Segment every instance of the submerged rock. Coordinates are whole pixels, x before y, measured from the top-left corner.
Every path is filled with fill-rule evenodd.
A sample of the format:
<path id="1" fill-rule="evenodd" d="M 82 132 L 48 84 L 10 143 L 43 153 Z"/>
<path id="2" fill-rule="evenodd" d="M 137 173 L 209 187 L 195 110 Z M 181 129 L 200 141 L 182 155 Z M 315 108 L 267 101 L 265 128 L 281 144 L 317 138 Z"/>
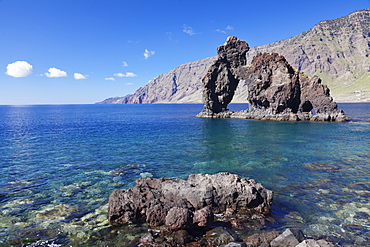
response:
<path id="1" fill-rule="evenodd" d="M 48 221 L 57 221 L 64 220 L 71 216 L 73 213 L 77 212 L 77 208 L 67 204 L 59 204 L 53 207 L 47 207 L 37 214 L 37 218 Z"/>
<path id="2" fill-rule="evenodd" d="M 269 243 L 274 239 L 280 235 L 280 232 L 273 230 L 274 231 L 269 231 L 257 233 L 247 237 L 243 239 L 243 242 L 247 243 L 249 247 L 256 247 L 264 245 L 269 246 Z"/>
<path id="3" fill-rule="evenodd" d="M 218 47 L 218 58 L 210 68 L 207 74 L 203 79 L 204 90 L 203 92 L 204 110 L 196 116 L 200 117 L 213 118 L 238 118 L 283 121 L 338 121 L 340 122 L 349 120 L 343 111 L 337 109 L 337 105 L 330 96 L 330 91 L 327 86 L 321 84 L 321 79 L 315 76 L 311 78 L 296 70 L 289 64 L 283 56 L 276 53 L 259 53 L 254 57 L 250 66 L 246 67 L 246 60 L 245 55 L 249 49 L 248 44 L 232 36 L 228 38 L 225 44 Z M 227 106 L 231 101 L 234 95 L 235 90 L 240 80 L 243 80 L 248 89 L 248 97 L 249 109 L 235 113 L 228 110 Z"/>
<path id="4" fill-rule="evenodd" d="M 155 227 L 164 225 L 168 230 L 174 231 L 182 229 L 190 229 L 198 227 L 208 228 L 213 221 L 213 214 L 223 214 L 231 210 L 235 212 L 243 211 L 255 214 L 264 214 L 269 213 L 272 200 L 272 191 L 265 189 L 261 184 L 257 183 L 252 179 L 246 179 L 230 173 L 219 173 L 214 175 L 202 174 L 189 175 L 188 180 L 176 179 L 163 179 L 141 178 L 136 181 L 136 186 L 126 191 L 122 190 L 115 191 L 110 195 L 109 200 L 108 216 L 110 224 L 115 225 L 125 224 L 131 222 L 146 221 L 150 227 Z"/>
<path id="5" fill-rule="evenodd" d="M 297 245 L 295 246 L 298 247 L 334 247 L 334 244 L 326 241 L 324 240 L 320 240 L 308 239 L 303 241 Z"/>
<path id="6" fill-rule="evenodd" d="M 341 168 L 338 165 L 325 163 L 315 162 L 311 163 L 306 163 L 302 165 L 310 169 L 325 172 L 330 172 L 337 171 Z"/>
<path id="7" fill-rule="evenodd" d="M 229 243 L 238 241 L 239 239 L 237 235 L 229 230 L 224 228 L 219 228 L 217 227 L 211 230 L 206 233 L 206 239 L 210 246 L 218 246 L 225 245 Z"/>
<path id="8" fill-rule="evenodd" d="M 241 242 L 231 242 L 227 244 L 220 247 L 246 247 L 247 245 L 245 243 Z"/>
<path id="9" fill-rule="evenodd" d="M 146 167 L 145 165 L 141 164 L 134 164 L 130 165 L 127 165 L 116 168 L 115 170 L 109 171 L 109 174 L 113 176 L 129 177 L 135 175 L 141 175 L 141 174 Z"/>

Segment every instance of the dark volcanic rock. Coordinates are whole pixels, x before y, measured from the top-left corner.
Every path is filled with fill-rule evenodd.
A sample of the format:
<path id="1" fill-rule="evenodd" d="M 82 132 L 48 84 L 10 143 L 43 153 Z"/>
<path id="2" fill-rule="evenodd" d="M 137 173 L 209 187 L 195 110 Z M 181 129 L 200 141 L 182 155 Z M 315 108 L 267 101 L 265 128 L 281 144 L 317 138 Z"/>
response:
<path id="1" fill-rule="evenodd" d="M 246 65 L 246 54 L 249 50 L 249 46 L 246 42 L 239 40 L 234 36 L 230 36 L 224 45 L 222 45 L 217 48 L 218 54 L 217 60 L 212 64 L 207 73 L 202 80 L 204 88 L 203 93 L 204 110 L 199 115 L 203 117 L 211 117 L 215 114 L 223 112 L 227 112 L 227 106 L 231 101 L 233 97 L 239 81 L 239 71 L 242 66 Z"/>
<path id="2" fill-rule="evenodd" d="M 321 83 L 321 80 L 315 76 L 311 78 L 292 68 L 283 56 L 276 53 L 258 53 L 254 58 L 251 65 L 244 71 L 244 78 L 248 86 L 248 94 L 249 110 L 235 115 L 235 117 L 242 118 L 252 118 L 268 120 L 298 121 L 301 120 L 326 121 L 347 121 L 348 119 L 341 110 L 337 110 L 337 105 L 330 96 L 329 89 Z"/>
<path id="3" fill-rule="evenodd" d="M 204 109 L 197 117 L 218 118 L 238 118 L 268 120 L 287 121 L 347 121 L 348 119 L 341 110 L 337 110 L 337 105 L 330 96 L 329 89 L 321 83 L 321 80 L 315 76 L 311 78 L 296 70 L 290 65 L 283 56 L 276 53 L 259 53 L 254 57 L 250 66 L 244 66 L 246 63 L 245 55 L 249 48 L 247 43 L 239 40 L 235 37 L 229 37 L 224 45 L 218 48 L 218 60 L 211 66 L 207 75 L 203 78 L 204 90 L 203 95 L 204 105 Z M 227 110 L 227 106 L 231 101 L 239 80 L 243 80 L 248 88 L 248 96 L 249 110 L 234 113 Z"/>
<path id="4" fill-rule="evenodd" d="M 275 53 L 271 54 L 265 53 L 260 53 L 253 59 L 252 64 L 245 72 L 245 77 L 248 88 L 248 96 L 249 108 L 252 110 L 263 108 L 268 109 L 270 114 L 276 114 L 284 112 L 288 109 L 292 112 L 298 112 L 300 91 L 299 76 L 287 62 L 284 57 Z"/>
<path id="5" fill-rule="evenodd" d="M 117 225 L 140 221 L 146 221 L 150 227 L 165 225 L 168 230 L 175 231 L 181 229 L 191 229 L 195 227 L 208 227 L 213 221 L 213 213 L 224 213 L 231 209 L 236 212 L 240 212 L 244 211 L 256 214 L 264 214 L 269 212 L 272 201 L 272 192 L 266 189 L 260 184 L 251 179 L 247 180 L 236 175 L 227 173 L 219 173 L 214 175 L 202 174 L 190 175 L 188 180 L 176 179 L 161 179 L 141 178 L 136 181 L 137 185 L 127 191 L 121 190 L 114 191 L 109 198 L 109 207 L 108 211 L 109 222 L 113 225 Z"/>

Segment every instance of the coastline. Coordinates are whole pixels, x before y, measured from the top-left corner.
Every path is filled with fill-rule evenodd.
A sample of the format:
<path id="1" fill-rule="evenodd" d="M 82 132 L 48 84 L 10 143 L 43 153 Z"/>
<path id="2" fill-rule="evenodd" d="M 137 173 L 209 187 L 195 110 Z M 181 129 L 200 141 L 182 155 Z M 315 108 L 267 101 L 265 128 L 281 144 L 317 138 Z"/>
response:
<path id="1" fill-rule="evenodd" d="M 364 98 L 366 99 L 356 100 L 349 100 L 333 97 L 333 100 L 337 103 L 370 103 L 370 97 Z M 174 102 L 162 101 L 158 101 L 151 104 L 202 104 L 204 103 L 200 100 L 196 101 L 182 102 Z M 229 104 L 248 104 L 247 100 L 243 101 L 238 99 L 236 99 L 230 102 L 232 103 Z M 144 104 L 146 104 L 145 102 Z"/>

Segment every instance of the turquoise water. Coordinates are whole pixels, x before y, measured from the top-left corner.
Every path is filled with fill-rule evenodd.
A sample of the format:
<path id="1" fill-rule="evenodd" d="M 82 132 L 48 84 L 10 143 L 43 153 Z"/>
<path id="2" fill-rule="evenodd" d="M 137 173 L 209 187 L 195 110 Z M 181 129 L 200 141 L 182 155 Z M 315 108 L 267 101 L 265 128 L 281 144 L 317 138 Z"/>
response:
<path id="1" fill-rule="evenodd" d="M 235 119 L 202 119 L 194 117 L 202 109 L 202 105 L 75 105 L 31 106 L 0 106 L 0 246 L 52 245 L 59 246 L 111 246 L 127 244 L 143 232 L 139 225 L 112 229 L 107 223 L 106 216 L 108 195 L 115 189 L 126 189 L 134 185 L 135 179 L 145 176 L 153 177 L 184 178 L 193 173 L 214 173 L 226 171 L 254 179 L 275 192 L 272 216 L 276 221 L 266 226 L 272 228 L 299 227 L 308 235 L 327 235 L 341 244 L 365 246 L 370 244 L 370 224 L 368 220 L 370 213 L 370 123 L 366 122 L 370 117 L 370 103 L 358 104 L 340 104 L 352 121 L 346 123 L 286 122 L 273 122 Z M 237 104 L 230 106 L 231 110 L 245 109 L 246 105 Z"/>

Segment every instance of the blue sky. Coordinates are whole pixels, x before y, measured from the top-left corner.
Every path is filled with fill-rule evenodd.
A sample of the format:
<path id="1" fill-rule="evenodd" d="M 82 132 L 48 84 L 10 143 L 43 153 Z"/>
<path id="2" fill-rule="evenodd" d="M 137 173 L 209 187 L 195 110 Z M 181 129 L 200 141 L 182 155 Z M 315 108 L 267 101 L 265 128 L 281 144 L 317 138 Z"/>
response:
<path id="1" fill-rule="evenodd" d="M 233 35 L 249 43 L 251 47 L 265 44 L 291 37 L 309 29 L 322 20 L 338 18 L 357 10 L 370 7 L 370 0 L 275 1 L 271 0 L 260 1 L 178 0 L 131 0 L 0 0 L 0 105 L 47 104 L 91 104 L 109 97 L 126 95 L 145 85 L 151 79 L 170 70 L 183 63 L 197 60 L 216 55 L 216 48 L 225 41 L 228 36 Z"/>

